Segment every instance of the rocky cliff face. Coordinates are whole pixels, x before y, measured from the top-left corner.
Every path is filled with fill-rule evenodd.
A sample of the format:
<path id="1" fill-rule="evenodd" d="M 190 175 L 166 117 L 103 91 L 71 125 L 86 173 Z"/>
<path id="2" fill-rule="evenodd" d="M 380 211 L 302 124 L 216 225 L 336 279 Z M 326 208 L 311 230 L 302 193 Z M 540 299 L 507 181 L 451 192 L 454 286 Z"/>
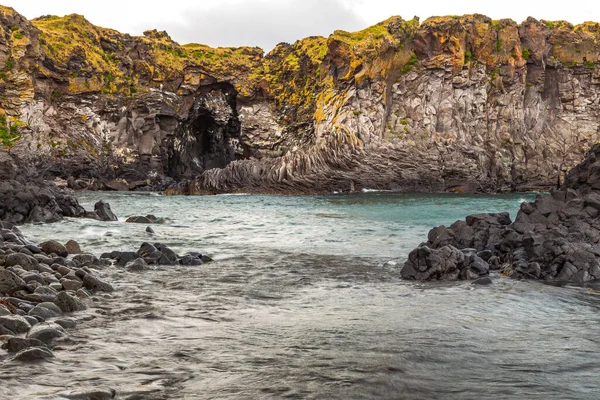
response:
<path id="1" fill-rule="evenodd" d="M 395 17 L 357 33 L 337 31 L 328 38 L 309 37 L 292 44 L 280 44 L 266 56 L 259 48 L 212 48 L 196 44 L 179 46 L 165 32 L 147 31 L 143 37 L 134 37 L 91 25 L 82 16 L 44 17 L 29 22 L 11 9 L 0 7 L 0 135 L 5 149 L 18 163 L 64 178 L 123 179 L 120 188 L 169 187 L 180 193 L 207 193 L 234 191 L 309 192 L 369 188 L 430 191 L 501 191 L 548 187 L 562 180 L 565 172 L 579 161 L 600 135 L 600 25 L 591 23 L 574 26 L 566 22 L 493 20 L 481 15 L 431 18 L 423 22 Z"/>

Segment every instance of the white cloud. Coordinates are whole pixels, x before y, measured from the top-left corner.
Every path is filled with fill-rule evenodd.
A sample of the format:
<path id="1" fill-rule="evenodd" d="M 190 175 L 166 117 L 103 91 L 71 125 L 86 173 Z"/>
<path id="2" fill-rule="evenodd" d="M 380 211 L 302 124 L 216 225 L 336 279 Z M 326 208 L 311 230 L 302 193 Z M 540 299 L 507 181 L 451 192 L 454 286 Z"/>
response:
<path id="1" fill-rule="evenodd" d="M 600 21 L 600 3 L 586 0 L 572 0 L 568 2 L 506 0 L 498 1 L 464 0 L 455 1 L 439 0 L 406 1 L 392 0 L 211 0 L 141 1 L 107 0 L 100 1 L 62 0 L 45 1 L 37 0 L 0 0 L 3 5 L 12 7 L 29 18 L 47 14 L 62 15 L 76 13 L 85 15 L 92 23 L 125 32 L 138 35 L 147 29 L 166 29 L 177 42 L 198 42 L 216 46 L 257 45 L 267 49 L 282 41 L 292 42 L 302 37 L 312 35 L 327 35 L 336 29 L 357 30 L 397 14 L 409 20 L 416 14 L 423 20 L 432 15 L 458 15 L 474 13 L 482 13 L 495 19 L 511 18 L 519 22 L 530 16 L 540 19 L 558 20 L 563 19 L 576 23 L 592 20 Z"/>
<path id="2" fill-rule="evenodd" d="M 336 29 L 357 30 L 365 27 L 369 24 L 337 0 L 280 0 L 276 2 L 269 0 L 237 2 L 226 1 L 209 8 L 190 8 L 185 12 L 183 22 L 156 22 L 157 29 L 165 29 L 177 40 L 183 43 L 194 42 L 205 43 L 215 46 L 241 45 L 256 46 L 269 50 L 280 42 L 293 42 L 304 37 L 316 35 L 327 36 Z"/>

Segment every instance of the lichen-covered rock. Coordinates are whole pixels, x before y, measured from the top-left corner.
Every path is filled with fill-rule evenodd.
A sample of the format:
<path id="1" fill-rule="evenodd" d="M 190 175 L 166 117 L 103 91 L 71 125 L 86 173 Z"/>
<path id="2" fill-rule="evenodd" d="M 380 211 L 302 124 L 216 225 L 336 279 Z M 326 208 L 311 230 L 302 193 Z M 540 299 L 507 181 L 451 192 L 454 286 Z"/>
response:
<path id="1" fill-rule="evenodd" d="M 599 137 L 598 101 L 600 94 L 600 31 L 596 23 L 573 24 L 529 19 L 520 24 L 508 19 L 494 21 L 480 14 L 407 20 L 397 16 L 358 32 L 336 31 L 328 37 L 309 37 L 292 44 L 282 43 L 266 55 L 259 48 L 211 48 L 200 44 L 179 45 L 165 33 L 149 31 L 141 38 L 94 26 L 81 15 L 47 16 L 29 21 L 10 8 L 0 7 L 0 24 L 7 33 L 0 56 L 0 65 L 6 65 L 2 85 L 8 95 L 0 98 L 0 113 L 5 121 L 7 142 L 15 161 L 0 158 L 0 172 L 9 177 L 16 175 L 13 165 L 46 172 L 73 188 L 133 190 L 155 188 L 177 193 L 198 194 L 241 190 L 253 192 L 326 192 L 366 188 L 430 191 L 484 192 L 547 188 L 564 179 L 564 172 L 576 164 Z M 17 223 L 29 218 L 50 221 L 58 217 L 51 209 L 37 206 L 5 217 Z"/>

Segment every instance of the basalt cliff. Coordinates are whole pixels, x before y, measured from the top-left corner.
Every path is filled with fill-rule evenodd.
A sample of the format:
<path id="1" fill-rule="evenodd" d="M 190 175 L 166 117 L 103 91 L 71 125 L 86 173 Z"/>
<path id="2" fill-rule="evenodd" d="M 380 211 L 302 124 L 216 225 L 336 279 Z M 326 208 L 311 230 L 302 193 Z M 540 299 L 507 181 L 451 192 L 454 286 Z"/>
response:
<path id="1" fill-rule="evenodd" d="M 266 55 L 260 48 L 213 48 L 199 44 L 179 45 L 164 32 L 148 31 L 140 38 L 92 25 L 82 16 L 46 16 L 29 21 L 10 8 L 0 8 L 0 179 L 32 174 L 64 179 L 72 188 L 167 189 L 172 193 L 202 194 L 234 191 L 296 193 L 358 190 L 364 188 L 415 191 L 490 192 L 547 188 L 561 184 L 567 171 L 579 162 L 600 136 L 600 24 L 588 23 L 575 26 L 565 21 L 539 21 L 531 17 L 520 24 L 510 20 L 496 21 L 482 15 L 435 17 L 422 22 L 394 17 L 357 33 L 337 31 L 328 37 L 309 37 L 292 44 L 280 44 Z"/>

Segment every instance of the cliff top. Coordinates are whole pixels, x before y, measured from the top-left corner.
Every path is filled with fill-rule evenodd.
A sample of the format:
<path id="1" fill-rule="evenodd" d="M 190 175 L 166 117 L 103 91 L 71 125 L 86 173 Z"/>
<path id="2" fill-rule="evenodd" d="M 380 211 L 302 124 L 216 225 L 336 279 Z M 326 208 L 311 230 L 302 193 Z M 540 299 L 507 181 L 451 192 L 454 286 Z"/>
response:
<path id="1" fill-rule="evenodd" d="M 530 18 L 520 24 L 510 19 L 494 20 L 479 14 L 456 16 L 431 17 L 421 23 L 418 18 L 408 20 L 395 16 L 358 32 L 335 31 L 328 38 L 316 36 L 304 38 L 292 44 L 281 43 L 267 54 L 259 47 L 217 48 L 195 43 L 181 45 L 171 39 L 167 32 L 154 30 L 145 31 L 143 36 L 133 36 L 93 25 L 81 15 L 45 16 L 29 21 L 11 8 L 0 6 L 0 87 L 29 93 L 34 87 L 23 76 L 37 77 L 51 82 L 40 95 L 58 98 L 65 94 L 102 93 L 106 95 L 130 97 L 153 88 L 160 88 L 180 94 L 192 93 L 205 83 L 228 82 L 236 88 L 241 101 L 258 97 L 269 99 L 282 114 L 286 125 L 293 126 L 317 121 L 339 86 L 380 81 L 395 82 L 415 69 L 426 68 L 450 69 L 456 72 L 477 64 L 484 64 L 491 77 L 511 78 L 515 70 L 529 63 L 554 67 L 579 66 L 593 70 L 600 59 L 600 24 L 592 22 L 576 25 L 563 21 L 547 21 Z M 12 113 L 19 105 L 0 98 L 0 109 Z"/>

